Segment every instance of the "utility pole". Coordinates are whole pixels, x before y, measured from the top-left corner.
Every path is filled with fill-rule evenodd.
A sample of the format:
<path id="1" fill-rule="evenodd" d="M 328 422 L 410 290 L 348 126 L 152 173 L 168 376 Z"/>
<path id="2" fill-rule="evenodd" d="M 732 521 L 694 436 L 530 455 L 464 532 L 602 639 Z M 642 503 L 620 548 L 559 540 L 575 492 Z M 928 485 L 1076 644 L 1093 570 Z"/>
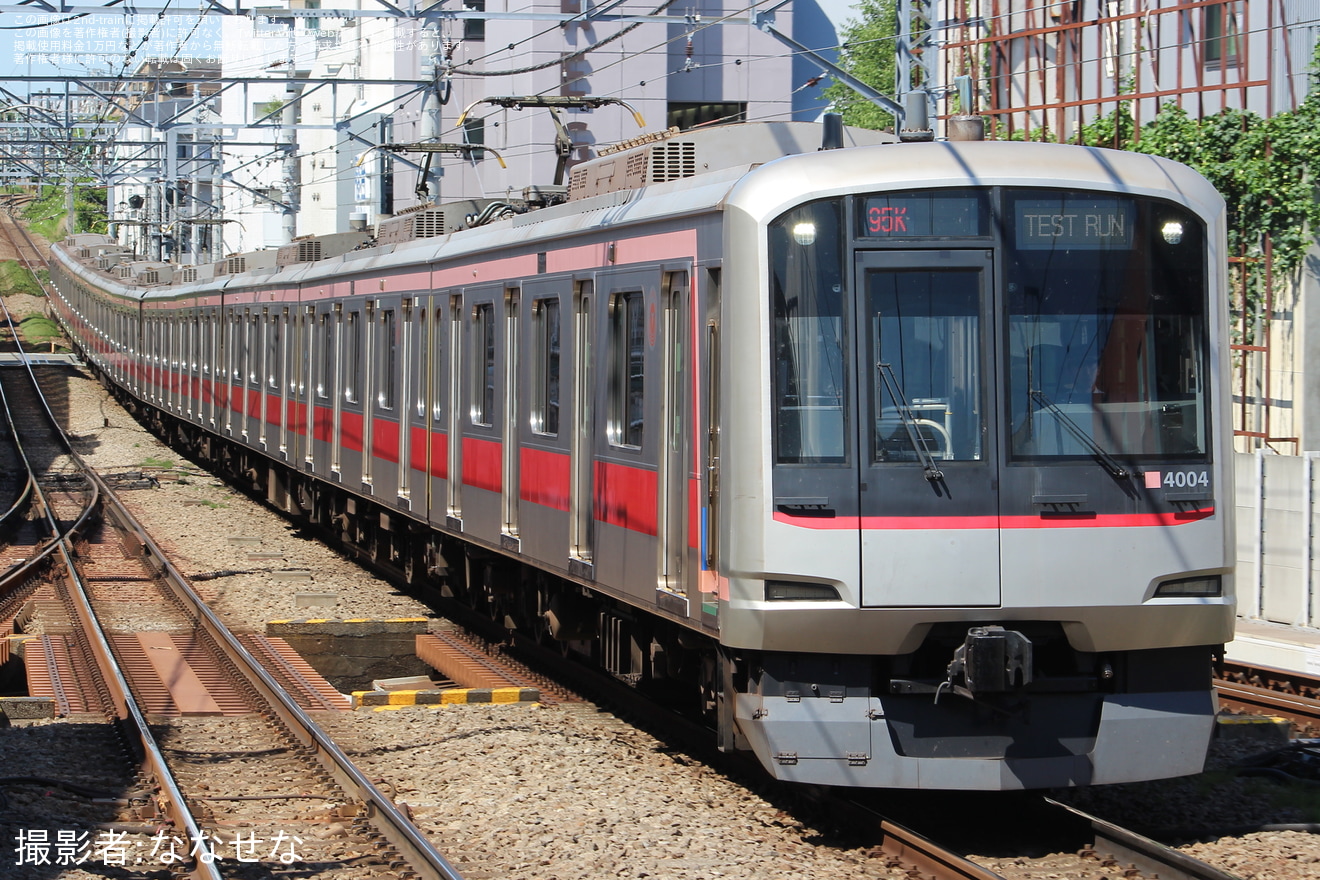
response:
<path id="1" fill-rule="evenodd" d="M 297 154 L 297 142 L 296 127 L 298 111 L 298 98 L 302 90 L 296 82 L 296 18 L 282 19 L 288 29 L 285 101 L 281 111 L 281 128 L 278 139 L 284 154 L 282 188 L 282 244 L 289 244 L 296 236 L 296 223 L 299 206 L 300 170 Z"/>
<path id="2" fill-rule="evenodd" d="M 917 91 L 924 91 L 928 96 L 928 110 L 933 111 L 936 94 L 941 85 L 938 81 L 938 48 L 932 40 L 932 0 L 897 0 L 897 21 L 896 98 L 900 104 L 904 104 L 906 94 Z"/>

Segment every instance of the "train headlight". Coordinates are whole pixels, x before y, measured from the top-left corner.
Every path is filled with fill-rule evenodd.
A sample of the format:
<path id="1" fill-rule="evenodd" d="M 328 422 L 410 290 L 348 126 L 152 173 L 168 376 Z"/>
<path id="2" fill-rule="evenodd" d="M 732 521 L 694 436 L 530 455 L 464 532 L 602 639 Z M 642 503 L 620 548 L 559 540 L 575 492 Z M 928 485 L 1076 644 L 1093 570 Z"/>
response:
<path id="1" fill-rule="evenodd" d="M 796 243 L 802 246 L 809 246 L 815 243 L 817 235 L 817 229 L 814 222 L 806 221 L 796 223 L 792 226 L 791 231 L 792 236 Z"/>
<path id="2" fill-rule="evenodd" d="M 1223 595 L 1222 578 L 1218 575 L 1176 579 L 1163 582 L 1157 588 L 1154 595 L 1159 598 L 1219 597 Z"/>
<path id="3" fill-rule="evenodd" d="M 766 599 L 770 601 L 837 601 L 841 598 L 836 587 L 826 584 L 786 581 L 766 581 Z"/>
<path id="4" fill-rule="evenodd" d="M 1161 229 L 1162 236 L 1167 243 L 1173 245 L 1179 244 L 1182 240 L 1184 232 L 1184 228 L 1182 222 L 1177 220 L 1164 223 Z"/>

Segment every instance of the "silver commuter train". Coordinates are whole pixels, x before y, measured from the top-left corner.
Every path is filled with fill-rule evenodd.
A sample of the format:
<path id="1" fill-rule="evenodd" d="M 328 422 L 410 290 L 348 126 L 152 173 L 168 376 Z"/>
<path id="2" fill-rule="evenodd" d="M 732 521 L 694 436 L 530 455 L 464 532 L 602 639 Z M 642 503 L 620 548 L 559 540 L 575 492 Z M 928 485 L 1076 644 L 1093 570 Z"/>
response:
<path id="1" fill-rule="evenodd" d="M 461 215 L 436 209 L 382 225 L 373 246 L 331 257 L 314 241 L 187 270 L 135 261 L 102 236 L 75 236 L 53 249 L 57 312 L 91 363 L 164 432 L 296 515 L 336 528 L 344 542 L 501 620 L 582 653 L 626 681 L 687 692 L 716 728 L 722 748 L 750 748 L 777 779 L 869 787 L 1002 790 L 1124 782 L 1199 772 L 1213 727 L 1212 659 L 1233 631 L 1232 513 L 1223 201 L 1202 177 L 1158 157 L 1066 146 L 1016 143 L 857 144 L 822 150 L 816 125 L 764 122 L 659 138 L 576 167 L 565 204 L 469 203 Z M 438 235 L 402 241 L 425 225 Z"/>

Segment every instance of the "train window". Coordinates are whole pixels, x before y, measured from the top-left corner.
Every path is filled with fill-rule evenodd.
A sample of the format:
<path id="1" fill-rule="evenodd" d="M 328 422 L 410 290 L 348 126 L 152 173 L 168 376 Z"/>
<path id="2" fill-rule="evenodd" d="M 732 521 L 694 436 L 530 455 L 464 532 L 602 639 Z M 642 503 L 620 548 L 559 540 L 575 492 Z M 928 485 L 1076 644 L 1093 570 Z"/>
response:
<path id="1" fill-rule="evenodd" d="M 396 333 L 395 309 L 386 309 L 381 312 L 379 327 L 381 345 L 380 350 L 376 393 L 378 406 L 383 409 L 393 410 L 395 406 L 396 388 L 396 368 L 398 343 Z"/>
<path id="2" fill-rule="evenodd" d="M 269 389 L 276 392 L 279 388 L 279 375 L 280 363 L 282 318 L 279 314 L 269 315 L 267 331 L 268 335 L 266 361 L 267 382 Z"/>
<path id="3" fill-rule="evenodd" d="M 474 306 L 472 326 L 473 345 L 478 357 L 472 360 L 474 369 L 472 389 L 471 422 L 476 425 L 489 426 L 493 424 L 495 399 L 496 345 L 496 330 L 492 303 L 485 303 Z"/>
<path id="4" fill-rule="evenodd" d="M 425 412 L 427 393 L 427 383 L 430 372 L 429 368 L 431 355 L 429 339 L 429 323 L 427 319 L 427 311 L 424 305 L 416 312 L 416 337 L 415 356 L 417 364 L 416 373 L 417 377 L 414 407 L 415 414 L 420 419 L 425 417 Z"/>
<path id="5" fill-rule="evenodd" d="M 847 302 L 843 263 L 841 204 L 835 199 L 803 205 L 776 220 L 770 228 L 773 390 L 776 462 L 790 464 L 842 464 L 848 461 L 850 422 L 848 411 Z"/>
<path id="6" fill-rule="evenodd" d="M 559 430 L 560 392 L 560 303 L 558 298 L 535 300 L 533 304 L 533 333 L 534 339 L 532 404 L 530 418 L 532 430 L 538 434 L 557 435 Z"/>
<path id="7" fill-rule="evenodd" d="M 230 355 L 229 373 L 232 381 L 237 382 L 242 380 L 243 347 L 243 336 L 242 317 L 234 311 L 230 316 L 229 329 L 230 345 L 228 346 Z"/>
<path id="8" fill-rule="evenodd" d="M 443 402 L 447 389 L 443 383 L 443 363 L 442 353 L 443 341 L 442 330 L 444 326 L 445 312 L 444 308 L 437 308 L 434 313 L 434 319 L 432 331 L 432 339 L 431 366 L 432 370 L 431 385 L 431 402 L 433 419 L 439 420 L 443 414 Z"/>
<path id="9" fill-rule="evenodd" d="M 980 403 L 982 272 L 980 268 L 940 266 L 900 267 L 879 266 L 866 270 L 863 293 L 868 321 L 865 329 L 870 350 L 864 361 L 870 370 L 871 407 L 877 418 L 869 452 L 875 462 L 910 462 L 922 460 L 918 443 L 933 457 L 942 460 L 979 460 L 982 456 L 983 408 Z"/>
<path id="10" fill-rule="evenodd" d="M 1161 201 L 1105 194 L 1031 189 L 1007 192 L 1003 221 L 1010 246 L 1006 274 L 1008 302 L 1008 388 L 1011 411 L 1010 449 L 1015 458 L 1092 457 L 1099 451 L 1115 456 L 1204 457 L 1208 450 L 1205 362 L 1207 341 L 1204 227 L 1188 210 Z"/>
<path id="11" fill-rule="evenodd" d="M 359 387 L 362 364 L 362 352 L 363 344 L 361 323 L 358 312 L 349 312 L 348 317 L 346 361 L 342 378 L 345 401 L 352 403 L 359 403 Z"/>
<path id="12" fill-rule="evenodd" d="M 258 385 L 260 381 L 260 360 L 261 352 L 259 336 L 260 330 L 260 316 L 256 314 L 250 314 L 246 326 L 247 336 L 245 347 L 245 352 L 247 360 L 246 367 L 247 382 L 252 385 Z"/>
<path id="13" fill-rule="evenodd" d="M 322 314 L 319 319 L 320 329 L 320 346 L 316 387 L 317 398 L 328 399 L 331 395 L 331 388 L 333 372 L 333 359 L 334 355 L 333 340 L 334 325 L 329 314 Z"/>
<path id="14" fill-rule="evenodd" d="M 609 441 L 612 445 L 639 448 L 643 443 L 645 410 L 644 387 L 644 362 L 646 338 L 644 297 L 641 291 L 616 294 L 611 304 L 611 340 L 610 409 L 607 427 Z"/>

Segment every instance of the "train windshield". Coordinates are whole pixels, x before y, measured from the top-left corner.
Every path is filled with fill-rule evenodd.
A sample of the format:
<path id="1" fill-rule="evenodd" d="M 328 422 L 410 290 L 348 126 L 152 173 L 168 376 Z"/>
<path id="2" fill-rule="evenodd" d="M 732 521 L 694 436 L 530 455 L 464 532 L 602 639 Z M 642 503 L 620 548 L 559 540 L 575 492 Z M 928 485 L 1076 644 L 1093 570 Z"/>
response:
<path id="1" fill-rule="evenodd" d="M 1006 244 L 1004 274 L 1006 305 L 1010 456 L 1018 460 L 1105 454 L 1130 458 L 1204 457 L 1207 448 L 1204 363 L 1206 343 L 1204 231 L 1199 221 L 1182 208 L 1153 200 L 1057 190 L 1014 190 L 1006 192 L 1000 219 Z"/>
<path id="2" fill-rule="evenodd" d="M 1205 227 L 1190 211 L 1162 200 L 1111 193 L 1036 188 L 958 189 L 860 195 L 856 200 L 826 199 L 799 206 L 770 223 L 769 236 L 776 463 L 791 466 L 901 465 L 984 461 L 990 431 L 1002 437 L 1007 460 L 1044 463 L 1097 458 L 1116 471 L 1117 460 L 1204 459 L 1208 452 Z M 1003 412 L 987 401 L 1006 401 Z"/>
<path id="3" fill-rule="evenodd" d="M 847 353 L 851 312 L 844 276 L 841 204 L 833 199 L 802 206 L 779 220 L 770 230 L 773 323 L 774 379 L 777 403 L 776 454 L 779 463 L 845 464 L 849 459 L 848 372 L 853 359 Z"/>

